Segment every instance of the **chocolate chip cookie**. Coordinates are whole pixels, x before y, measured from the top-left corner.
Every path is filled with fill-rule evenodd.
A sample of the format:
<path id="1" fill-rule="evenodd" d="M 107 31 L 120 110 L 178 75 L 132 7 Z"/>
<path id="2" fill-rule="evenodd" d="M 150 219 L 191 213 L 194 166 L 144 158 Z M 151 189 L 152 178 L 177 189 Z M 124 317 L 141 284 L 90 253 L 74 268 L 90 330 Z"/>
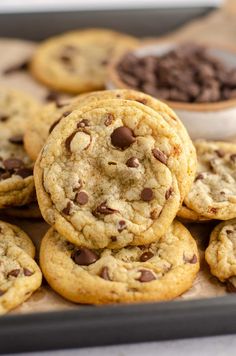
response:
<path id="1" fill-rule="evenodd" d="M 4 314 L 22 303 L 31 296 L 34 291 L 40 287 L 42 278 L 41 271 L 33 259 L 35 251 L 32 242 L 24 232 L 15 226 L 5 223 L 1 221 L 0 224 L 0 315 Z"/>
<path id="2" fill-rule="evenodd" d="M 68 242 L 58 233 L 51 228 L 43 239 L 40 252 L 40 264 L 45 277 L 52 288 L 64 297 L 76 303 L 98 304 L 124 302 L 157 301 L 173 299 L 190 288 L 199 269 L 199 260 L 197 247 L 195 241 L 185 227 L 178 222 L 174 222 L 170 227 L 167 232 L 158 242 L 154 242 L 149 245 L 135 246 L 128 246 L 119 250 L 79 248 Z"/>
<path id="3" fill-rule="evenodd" d="M 195 212 L 205 217 L 212 219 L 227 220 L 236 217 L 236 145 L 232 143 L 218 142 L 208 142 L 201 140 L 195 142 L 195 146 L 197 151 L 198 162 L 197 175 L 190 191 L 184 201 L 187 207 L 191 209 Z"/>
<path id="4" fill-rule="evenodd" d="M 228 221 L 223 222 L 217 225 L 211 234 L 209 246 L 206 250 L 205 255 L 206 260 L 210 267 L 211 273 L 217 277 L 221 281 L 226 283 L 229 292 L 236 292 L 236 257 L 235 252 L 236 242 L 236 218 Z"/>
<path id="5" fill-rule="evenodd" d="M 104 29 L 88 29 L 86 30 L 70 32 L 47 40 L 39 46 L 33 58 L 31 65 L 32 74 L 41 82 L 53 89 L 71 93 L 79 93 L 102 89 L 104 88 L 107 75 L 107 66 L 110 59 L 113 55 L 115 51 L 132 47 L 138 43 L 137 39 L 127 35 Z"/>
<path id="6" fill-rule="evenodd" d="M 142 244 L 152 242 L 163 235 L 173 220 L 179 208 L 181 199 L 179 189 L 183 183 L 182 177 L 187 175 L 188 166 L 182 144 L 179 138 L 160 114 L 138 102 L 127 100 L 116 100 L 101 101 L 82 106 L 61 120 L 51 133 L 35 165 L 35 182 L 40 209 L 45 220 L 64 236 L 74 243 L 88 248 L 119 247 L 131 244 Z"/>
<path id="7" fill-rule="evenodd" d="M 34 99 L 23 93 L 9 89 L 0 87 L 0 135 L 1 139 L 0 146 L 0 208 L 28 204 L 35 196 L 33 174 L 33 164 L 25 152 L 23 144 L 23 135 L 28 120 L 35 115 L 39 108 Z"/>
<path id="8" fill-rule="evenodd" d="M 61 119 L 68 116 L 71 112 L 79 106 L 106 99 L 122 99 L 136 101 L 157 111 L 170 126 L 176 131 L 182 142 L 188 166 L 188 173 L 183 177 L 184 181 L 180 188 L 181 196 L 184 198 L 193 183 L 196 171 L 196 152 L 191 140 L 184 126 L 172 110 L 165 104 L 155 99 L 148 95 L 132 90 L 112 90 L 108 91 L 102 91 L 81 95 L 73 99 L 62 102 L 59 108 L 56 102 L 46 106 L 34 120 L 31 120 L 25 134 L 24 138 L 25 148 L 32 159 L 36 160 L 38 155 L 46 140 L 49 134 Z"/>

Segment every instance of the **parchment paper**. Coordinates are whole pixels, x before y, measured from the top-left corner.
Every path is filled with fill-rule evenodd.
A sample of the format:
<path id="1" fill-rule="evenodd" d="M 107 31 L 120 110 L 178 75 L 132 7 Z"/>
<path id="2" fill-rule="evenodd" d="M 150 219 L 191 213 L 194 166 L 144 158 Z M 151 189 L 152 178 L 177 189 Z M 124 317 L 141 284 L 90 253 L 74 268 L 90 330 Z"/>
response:
<path id="1" fill-rule="evenodd" d="M 168 35 L 168 38 L 189 40 L 198 39 L 208 42 L 211 41 L 231 45 L 236 45 L 236 1 L 232 0 L 227 2 L 223 8 L 212 13 L 208 16 L 190 23 L 174 33 Z M 178 298 L 181 300 L 207 298 L 221 296 L 226 294 L 225 286 L 209 273 L 209 269 L 204 259 L 204 250 L 208 243 L 210 233 L 215 223 L 208 224 L 192 224 L 187 226 L 190 230 L 197 241 L 199 248 L 201 259 L 201 269 L 191 289 Z M 16 314 L 51 311 L 78 308 L 86 308 L 86 306 L 80 306 L 69 302 L 65 300 L 51 290 L 44 280 L 42 287 L 27 301 L 22 305 L 10 313 Z M 10 79 L 0 74 L 0 85 L 5 84 L 25 90 L 34 94 L 37 98 L 42 99 L 47 94 L 48 90 L 39 85 L 31 78 L 29 78 L 27 73 L 17 73 L 11 75 Z M 19 226 L 28 233 L 36 245 L 38 250 L 41 239 L 48 227 L 42 220 L 19 219 L 0 216 L 0 218 L 8 221 Z M 32 43 L 25 48 L 15 43 L 15 49 L 12 47 L 11 53 L 15 53 L 17 47 L 18 59 L 20 54 L 24 58 L 30 53 L 33 47 Z M 6 66 L 7 59 L 5 57 L 4 62 L 0 60 L 0 73 L 2 68 Z M 9 56 L 12 58 L 17 58 L 17 56 Z M 0 39 L 0 49 L 2 42 Z M 6 53 L 4 50 L 0 53 Z"/>

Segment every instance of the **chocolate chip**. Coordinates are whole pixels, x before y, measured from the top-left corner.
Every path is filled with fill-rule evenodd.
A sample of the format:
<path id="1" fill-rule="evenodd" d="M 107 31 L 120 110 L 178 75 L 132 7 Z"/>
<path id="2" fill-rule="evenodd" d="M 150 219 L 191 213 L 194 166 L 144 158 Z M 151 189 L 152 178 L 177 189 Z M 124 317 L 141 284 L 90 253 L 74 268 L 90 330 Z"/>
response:
<path id="1" fill-rule="evenodd" d="M 96 209 L 93 212 L 94 217 L 95 216 L 100 215 L 98 214 L 108 215 L 118 212 L 117 210 L 110 208 L 106 205 L 106 202 L 101 203 L 98 207 L 97 205 Z"/>
<path id="2" fill-rule="evenodd" d="M 28 69 L 29 61 L 30 60 L 26 60 L 18 64 L 13 65 L 5 69 L 3 72 L 4 75 L 8 75 L 19 71 L 23 71 Z"/>
<path id="3" fill-rule="evenodd" d="M 215 152 L 219 158 L 220 158 L 224 157 L 225 153 L 223 150 L 219 149 L 217 150 L 215 150 Z"/>
<path id="4" fill-rule="evenodd" d="M 209 209 L 211 213 L 216 214 L 218 211 L 218 209 L 213 207 Z"/>
<path id="5" fill-rule="evenodd" d="M 233 230 L 227 229 L 226 232 L 226 234 L 231 235 L 233 232 Z"/>
<path id="6" fill-rule="evenodd" d="M 5 115 L 1 115 L 0 113 L 0 122 L 6 122 L 9 118 L 9 116 Z"/>
<path id="7" fill-rule="evenodd" d="M 139 278 L 137 280 L 143 283 L 148 282 L 152 282 L 150 281 L 156 280 L 156 278 L 151 271 L 143 269 L 138 271 L 141 273 L 141 274 Z"/>
<path id="8" fill-rule="evenodd" d="M 19 273 L 20 273 L 20 269 L 15 269 L 11 271 L 7 274 L 7 277 L 11 276 L 14 277 L 18 277 Z"/>
<path id="9" fill-rule="evenodd" d="M 0 177 L 0 178 L 4 180 L 10 178 L 11 176 L 10 172 L 4 172 L 6 173 L 2 173 Z"/>
<path id="10" fill-rule="evenodd" d="M 59 58 L 60 58 L 60 60 L 66 64 L 70 64 L 72 59 L 71 56 L 70 56 L 66 54 L 62 54 Z"/>
<path id="11" fill-rule="evenodd" d="M 166 165 L 167 165 L 168 158 L 167 157 L 163 152 L 158 149 L 154 148 L 153 150 L 152 148 L 152 153 L 154 157 L 162 163 Z"/>
<path id="12" fill-rule="evenodd" d="M 236 154 L 232 154 L 231 156 L 230 154 L 230 159 L 234 162 L 236 162 Z"/>
<path id="13" fill-rule="evenodd" d="M 85 205 L 88 201 L 89 200 L 88 196 L 86 192 L 81 191 L 77 193 L 75 198 L 76 202 L 80 204 L 81 205 Z"/>
<path id="14" fill-rule="evenodd" d="M 136 141 L 135 140 L 135 139 L 133 131 L 129 128 L 125 126 L 121 126 L 121 127 L 116 128 L 111 135 L 111 141 L 112 145 L 119 148 L 123 150 L 127 148 Z"/>
<path id="15" fill-rule="evenodd" d="M 204 179 L 204 174 L 202 173 L 200 173 L 196 176 L 195 181 Z"/>
<path id="16" fill-rule="evenodd" d="M 117 241 L 117 237 L 115 236 L 111 236 L 111 240 L 112 242 L 116 242 Z"/>
<path id="17" fill-rule="evenodd" d="M 111 280 L 109 276 L 109 271 L 108 267 L 104 266 L 106 267 L 103 267 L 100 273 L 100 277 L 106 280 Z"/>
<path id="18" fill-rule="evenodd" d="M 77 125 L 77 128 L 82 128 L 90 126 L 89 125 L 89 121 L 86 119 L 81 120 Z"/>
<path id="19" fill-rule="evenodd" d="M 143 98 L 139 98 L 141 99 L 136 99 L 136 101 L 142 104 L 146 105 L 147 103 L 147 99 Z"/>
<path id="20" fill-rule="evenodd" d="M 139 167 L 139 161 L 136 157 L 132 157 L 128 159 L 126 163 L 127 166 L 131 168 L 135 168 Z"/>
<path id="21" fill-rule="evenodd" d="M 226 283 L 226 291 L 229 293 L 236 293 L 236 288 L 234 284 L 229 280 L 227 280 Z"/>
<path id="22" fill-rule="evenodd" d="M 166 191 L 165 195 L 165 199 L 168 200 L 172 194 L 173 192 L 173 188 L 171 187 Z"/>
<path id="23" fill-rule="evenodd" d="M 99 256 L 94 252 L 93 251 L 86 248 L 82 248 L 84 249 L 75 250 L 72 254 L 71 257 L 76 264 L 81 265 L 89 265 L 95 262 L 99 259 Z"/>
<path id="24" fill-rule="evenodd" d="M 140 257 L 140 261 L 142 262 L 145 262 L 153 257 L 155 255 L 150 251 L 146 251 L 148 252 L 144 252 Z"/>
<path id="25" fill-rule="evenodd" d="M 5 291 L 0 290 L 0 297 L 5 294 Z"/>
<path id="26" fill-rule="evenodd" d="M 152 200 L 154 198 L 154 194 L 152 189 L 150 188 L 144 188 L 141 193 L 141 198 L 143 201 L 147 201 L 147 202 Z"/>
<path id="27" fill-rule="evenodd" d="M 5 168 L 6 169 L 10 171 L 13 170 L 21 168 L 25 165 L 24 164 L 22 160 L 14 158 L 10 158 L 8 159 L 7 159 L 3 161 L 3 165 Z"/>
<path id="28" fill-rule="evenodd" d="M 9 142 L 13 144 L 22 145 L 23 143 L 23 135 L 17 135 L 13 136 L 9 138 Z"/>
<path id="29" fill-rule="evenodd" d="M 19 169 L 15 171 L 15 175 L 21 176 L 22 178 L 26 178 L 33 175 L 33 170 L 30 168 L 23 168 Z"/>
<path id="30" fill-rule="evenodd" d="M 70 214 L 71 206 L 71 202 L 68 202 L 66 206 L 62 211 L 63 214 L 68 215 Z"/>
<path id="31" fill-rule="evenodd" d="M 198 260 L 196 255 L 194 254 L 191 258 L 187 258 L 184 254 L 183 258 L 186 263 L 195 264 L 196 264 Z"/>
<path id="32" fill-rule="evenodd" d="M 65 141 L 65 146 L 67 150 L 67 151 L 71 152 L 71 150 L 70 146 L 71 142 L 76 134 L 77 134 L 78 131 L 76 131 L 72 133 Z"/>
<path id="33" fill-rule="evenodd" d="M 25 276 L 29 276 L 33 275 L 33 272 L 26 268 L 24 268 L 23 271 Z"/>
<path id="34" fill-rule="evenodd" d="M 104 123 L 106 125 L 104 126 L 109 126 L 113 121 L 115 119 L 113 114 L 109 113 L 108 113 Z"/>
<path id="35" fill-rule="evenodd" d="M 120 232 L 124 230 L 125 228 L 126 230 L 126 222 L 124 220 L 120 220 L 118 223 L 118 232 Z"/>
<path id="36" fill-rule="evenodd" d="M 61 120 L 61 118 L 57 119 L 59 120 L 54 121 L 54 122 L 49 129 L 49 135 Z"/>
<path id="37" fill-rule="evenodd" d="M 61 102 L 61 97 L 59 93 L 54 91 L 50 91 L 52 92 L 49 92 L 45 99 L 50 102 L 55 102 L 56 107 L 59 108 L 60 108 L 66 105 L 66 103 L 62 101 Z"/>

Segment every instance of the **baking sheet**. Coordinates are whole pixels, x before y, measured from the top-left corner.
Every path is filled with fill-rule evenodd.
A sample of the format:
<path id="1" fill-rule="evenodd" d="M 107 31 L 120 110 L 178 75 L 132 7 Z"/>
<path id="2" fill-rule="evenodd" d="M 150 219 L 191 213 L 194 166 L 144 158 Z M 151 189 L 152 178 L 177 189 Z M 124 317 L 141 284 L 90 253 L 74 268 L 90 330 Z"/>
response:
<path id="1" fill-rule="evenodd" d="M 236 2 L 230 0 L 224 9 L 218 10 L 205 19 L 197 21 L 176 33 L 170 37 L 174 38 L 189 39 L 198 38 L 206 40 L 216 39 L 220 42 L 235 43 L 236 33 L 236 24 L 235 20 L 236 12 Z M 201 269 L 191 289 L 178 298 L 178 300 L 189 300 L 203 298 L 208 298 L 222 296 L 226 294 L 225 286 L 209 273 L 209 269 L 204 259 L 204 250 L 208 242 L 210 232 L 215 224 L 193 224 L 187 226 L 195 237 L 198 243 L 201 259 Z M 66 310 L 77 308 L 85 308 L 85 306 L 79 306 L 65 300 L 51 290 L 44 280 L 42 287 L 31 296 L 31 298 L 18 308 L 11 312 L 13 314 L 19 314 L 39 312 Z M 48 91 L 47 89 L 40 86 L 29 77 L 27 73 L 15 73 L 8 78 L 0 75 L 0 84 L 6 84 L 12 87 L 17 87 L 30 92 L 38 98 L 42 100 Z M 19 226 L 28 233 L 38 248 L 42 237 L 48 228 L 47 224 L 40 220 L 20 219 L 5 217 L 0 217 L 1 218 Z M 9 62 L 16 57 L 9 54 L 11 51 L 5 52 L 4 50 L 3 54 L 8 52 Z M 4 61 L 0 59 L 0 73 L 4 63 Z M 2 42 L 0 39 L 0 49 Z M 18 47 L 18 44 L 13 45 Z M 5 57 L 5 62 L 8 61 Z"/>

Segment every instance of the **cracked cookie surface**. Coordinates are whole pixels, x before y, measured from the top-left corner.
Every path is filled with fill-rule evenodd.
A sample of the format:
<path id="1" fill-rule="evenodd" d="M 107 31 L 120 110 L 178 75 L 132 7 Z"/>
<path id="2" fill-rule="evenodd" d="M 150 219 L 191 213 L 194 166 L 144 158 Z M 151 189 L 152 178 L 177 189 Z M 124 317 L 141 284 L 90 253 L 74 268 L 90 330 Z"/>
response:
<path id="1" fill-rule="evenodd" d="M 105 84 L 107 77 L 107 65 L 115 50 L 128 49 L 138 43 L 138 40 L 130 36 L 112 31 L 103 29 L 90 29 L 86 30 L 69 32 L 56 37 L 51 38 L 41 44 L 36 51 L 31 64 L 31 71 L 34 76 L 46 85 L 54 89 L 72 93 L 79 93 L 106 88 Z"/>
<path id="2" fill-rule="evenodd" d="M 43 239 L 40 254 L 40 264 L 45 277 L 52 288 L 64 297 L 74 302 L 98 304 L 122 302 L 157 301 L 173 299 L 190 288 L 199 269 L 199 258 L 196 243 L 187 229 L 178 222 L 174 222 L 163 237 L 158 241 L 145 246 L 128 246 L 119 250 L 101 249 L 96 250 L 80 249 L 70 243 L 54 230 L 50 229 Z"/>
<path id="3" fill-rule="evenodd" d="M 195 212 L 209 218 L 214 219 L 227 220 L 236 217 L 236 144 L 221 142 L 208 142 L 201 140 L 195 141 L 195 145 L 197 152 L 198 162 L 197 175 L 190 191 L 184 201 L 187 206 Z"/>
<path id="4" fill-rule="evenodd" d="M 34 197 L 33 164 L 26 153 L 23 146 L 23 134 L 28 120 L 35 115 L 39 108 L 34 99 L 23 93 L 10 89 L 4 88 L 0 88 L 0 135 L 1 139 L 0 146 L 0 208 L 11 206 L 23 205 L 31 201 Z"/>
<path id="5" fill-rule="evenodd" d="M 40 286 L 42 278 L 41 271 L 33 259 L 35 253 L 35 249 L 31 240 L 22 230 L 17 227 L 4 222 L 0 220 L 0 315 L 3 314 L 19 305 L 29 298 L 32 293 Z"/>
<path id="6" fill-rule="evenodd" d="M 140 244 L 152 242 L 163 235 L 173 220 L 179 207 L 180 197 L 178 185 L 187 170 L 187 163 L 182 148 L 180 139 L 158 113 L 136 102 L 123 100 L 108 100 L 81 107 L 62 120 L 54 129 L 48 139 L 35 165 L 35 181 L 39 205 L 43 216 L 48 223 L 52 225 L 64 236 L 74 243 L 88 247 L 119 247 L 131 244 Z"/>

